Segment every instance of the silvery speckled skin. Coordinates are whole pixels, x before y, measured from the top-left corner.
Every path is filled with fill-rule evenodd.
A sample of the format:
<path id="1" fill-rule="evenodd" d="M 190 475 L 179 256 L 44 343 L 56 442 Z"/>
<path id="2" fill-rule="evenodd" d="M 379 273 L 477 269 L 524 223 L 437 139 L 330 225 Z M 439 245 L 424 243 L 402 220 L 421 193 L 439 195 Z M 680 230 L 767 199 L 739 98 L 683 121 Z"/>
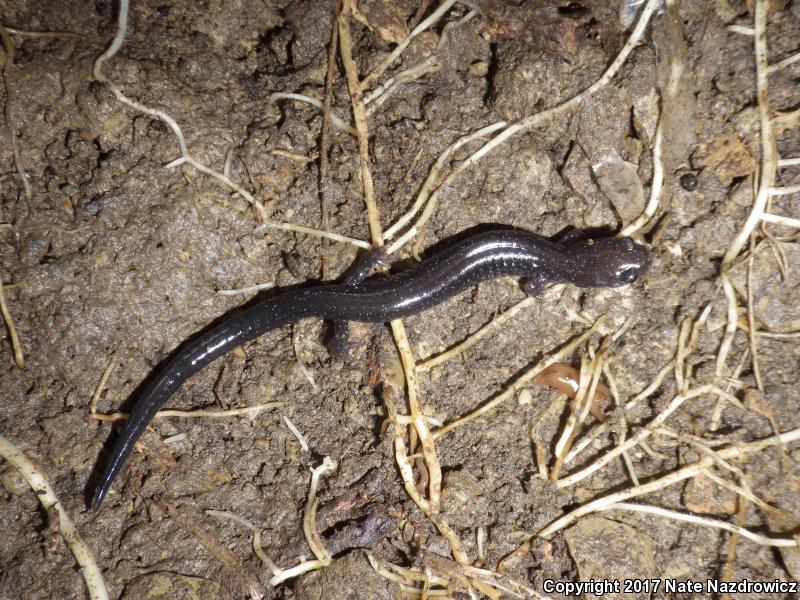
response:
<path id="1" fill-rule="evenodd" d="M 439 304 L 479 282 L 505 276 L 528 278 L 527 291 L 537 294 L 545 283 L 570 283 L 580 287 L 616 287 L 633 282 L 650 267 L 650 251 L 628 238 L 608 238 L 580 241 L 570 245 L 557 244 L 529 232 L 503 229 L 484 232 L 457 243 L 432 257 L 410 271 L 374 280 L 360 281 L 357 276 L 342 284 L 324 285 L 291 291 L 262 301 L 225 319 L 219 324 L 184 344 L 158 368 L 156 374 L 144 388 L 114 448 L 93 495 L 92 505 L 97 508 L 139 437 L 157 412 L 186 379 L 209 363 L 240 345 L 278 327 L 311 317 L 319 317 L 341 321 L 384 322 L 413 315 Z"/>

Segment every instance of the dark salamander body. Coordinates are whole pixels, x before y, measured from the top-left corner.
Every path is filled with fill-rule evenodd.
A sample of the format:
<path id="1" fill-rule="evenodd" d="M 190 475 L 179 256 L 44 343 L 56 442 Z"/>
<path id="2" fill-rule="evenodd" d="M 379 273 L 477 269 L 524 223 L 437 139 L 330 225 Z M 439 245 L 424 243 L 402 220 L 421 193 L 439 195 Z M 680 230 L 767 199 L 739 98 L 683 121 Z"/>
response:
<path id="1" fill-rule="evenodd" d="M 352 283 L 319 286 L 290 291 L 262 301 L 223 320 L 220 324 L 187 343 L 160 366 L 156 374 L 143 390 L 114 448 L 95 490 L 92 503 L 97 509 L 139 437 L 155 415 L 185 380 L 211 362 L 240 345 L 278 327 L 311 317 L 336 320 L 380 323 L 416 314 L 441 303 L 479 282 L 505 276 L 523 277 L 529 280 L 528 291 L 535 293 L 546 283 L 569 283 L 581 287 L 615 287 L 631 283 L 650 268 L 649 251 L 629 238 L 608 238 L 581 241 L 570 245 L 555 243 L 528 232 L 512 230 L 492 230 L 465 239 L 428 259 L 412 270 L 387 277 Z"/>

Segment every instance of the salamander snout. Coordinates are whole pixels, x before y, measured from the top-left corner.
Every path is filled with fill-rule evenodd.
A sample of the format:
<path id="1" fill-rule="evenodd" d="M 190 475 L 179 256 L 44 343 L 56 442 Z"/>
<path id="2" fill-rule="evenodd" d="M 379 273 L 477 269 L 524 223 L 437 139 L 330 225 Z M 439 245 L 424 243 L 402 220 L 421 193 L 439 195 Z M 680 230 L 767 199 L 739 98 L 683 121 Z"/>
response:
<path id="1" fill-rule="evenodd" d="M 573 283 L 582 287 L 617 287 L 633 283 L 649 270 L 651 262 L 650 252 L 646 246 L 636 243 L 632 238 L 603 238 L 594 240 L 589 240 L 571 247 L 572 257 L 575 262 L 583 267 L 579 272 L 573 272 L 574 279 Z"/>

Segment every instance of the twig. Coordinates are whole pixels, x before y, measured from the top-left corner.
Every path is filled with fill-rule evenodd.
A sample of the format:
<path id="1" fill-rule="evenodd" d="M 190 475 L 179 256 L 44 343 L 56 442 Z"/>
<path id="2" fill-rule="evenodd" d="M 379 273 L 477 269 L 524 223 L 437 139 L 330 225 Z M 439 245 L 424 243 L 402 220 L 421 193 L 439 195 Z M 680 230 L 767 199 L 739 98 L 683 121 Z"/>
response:
<path id="1" fill-rule="evenodd" d="M 25 198 L 29 201 L 32 197 L 32 192 L 28 178 L 23 166 L 16 133 L 11 126 L 11 120 L 9 116 L 9 108 L 11 101 L 11 90 L 8 80 L 8 71 L 14 60 L 14 46 L 8 34 L 9 28 L 0 26 L 0 36 L 4 51 L 1 68 L 5 93 L 5 101 L 3 109 L 3 114 L 16 169 L 21 181 Z"/>
<path id="2" fill-rule="evenodd" d="M 800 51 L 794 54 L 787 57 L 776 63 L 769 65 L 768 69 L 768 73 L 772 73 L 782 69 L 800 60 Z"/>
<path id="3" fill-rule="evenodd" d="M 773 214 L 764 212 L 761 216 L 761 219 L 765 222 L 779 224 L 798 229 L 800 229 L 800 219 L 796 218 Z"/>
<path id="4" fill-rule="evenodd" d="M 347 243 L 363 249 L 369 249 L 372 247 L 368 242 L 342 235 L 330 232 L 295 224 L 278 222 L 267 220 L 254 229 L 254 234 L 260 234 L 269 229 L 275 229 L 305 234 L 330 239 L 337 242 Z"/>
<path id="5" fill-rule="evenodd" d="M 235 289 L 219 289 L 216 293 L 222 296 L 231 296 L 254 293 L 273 288 L 276 285 L 272 282 L 262 283 Z"/>
<path id="6" fill-rule="evenodd" d="M 662 111 L 656 130 L 653 143 L 653 173 L 652 177 L 650 199 L 642 214 L 634 221 L 627 226 L 620 232 L 619 236 L 629 236 L 639 230 L 650 221 L 656 213 L 660 205 L 660 198 L 663 187 L 664 176 L 662 152 L 663 138 L 663 127 L 664 117 Z M 676 69 L 672 69 L 670 73 L 670 80 L 678 77 Z"/>
<path id="7" fill-rule="evenodd" d="M 322 110 L 323 116 L 320 138 L 318 185 L 318 192 L 320 207 L 320 229 L 327 231 L 330 229 L 328 206 L 333 200 L 328 198 L 329 184 L 329 156 L 331 145 L 332 108 L 333 98 L 333 83 L 337 74 L 338 26 L 338 16 L 342 9 L 342 0 L 331 0 L 331 29 L 329 41 L 325 81 L 325 93 Z M 327 238 L 321 238 L 321 274 L 324 281 L 327 277 L 326 269 L 327 263 L 326 259 L 328 244 Z"/>
<path id="8" fill-rule="evenodd" d="M 755 36 L 755 31 L 753 28 L 741 25 L 734 24 L 726 27 L 730 32 L 748 36 Z"/>
<path id="9" fill-rule="evenodd" d="M 111 356 L 107 365 L 102 374 L 99 382 L 92 396 L 90 403 L 90 414 L 95 414 L 96 410 L 97 404 L 103 392 L 106 388 L 106 384 L 111 373 L 116 365 L 116 352 L 112 352 Z"/>
<path id="10" fill-rule="evenodd" d="M 214 537 L 206 528 L 197 514 L 188 514 L 183 507 L 181 511 L 174 505 L 157 495 L 153 500 L 154 504 L 167 513 L 170 517 L 179 527 L 192 534 L 203 548 L 215 559 L 223 565 L 225 578 L 238 585 L 243 595 L 247 595 L 254 600 L 261 600 L 265 597 L 260 584 L 242 565 L 232 552 L 218 541 Z"/>
<path id="11" fill-rule="evenodd" d="M 367 111 L 367 116 L 372 116 L 389 98 L 394 93 L 403 85 L 420 78 L 430 73 L 437 72 L 442 68 L 435 56 L 432 56 L 416 66 L 403 71 L 388 80 L 366 97 L 365 104 L 369 105 Z"/>
<path id="12" fill-rule="evenodd" d="M 591 327 L 552 355 L 541 361 L 518 377 L 507 389 L 497 396 L 470 413 L 454 420 L 443 427 L 434 431 L 432 436 L 435 440 L 457 427 L 472 421 L 489 412 L 506 400 L 514 396 L 517 391 L 549 366 L 557 362 L 561 362 L 563 358 L 569 355 L 581 344 L 586 340 L 602 325 L 604 318 L 600 316 Z"/>
<path id="13" fill-rule="evenodd" d="M 522 310 L 534 304 L 536 299 L 529 297 L 515 304 L 515 305 L 482 327 L 458 344 L 446 351 L 432 357 L 430 357 L 417 364 L 416 368 L 417 372 L 421 372 L 428 371 L 437 366 L 472 347 L 485 336 L 507 322 Z"/>
<path id="14" fill-rule="evenodd" d="M 754 44 L 756 68 L 757 100 L 761 131 L 761 163 L 759 183 L 753 207 L 741 229 L 729 247 L 723 259 L 720 271 L 720 276 L 727 301 L 727 322 L 725 332 L 717 354 L 716 369 L 717 376 L 723 376 L 725 369 L 725 363 L 737 329 L 738 317 L 738 307 L 735 290 L 729 274 L 731 267 L 764 214 L 774 181 L 777 162 L 775 146 L 775 134 L 772 126 L 768 94 L 766 24 L 768 7 L 766 0 L 755 0 L 755 33 Z"/>
<path id="15" fill-rule="evenodd" d="M 675 396 L 672 400 L 654 419 L 634 435 L 604 454 L 596 461 L 577 472 L 556 482 L 557 487 L 564 488 L 572 485 L 594 473 L 610 462 L 618 457 L 625 451 L 629 450 L 635 446 L 642 440 L 650 436 L 656 428 L 660 427 L 666 420 L 670 416 L 687 400 L 713 391 L 713 385 L 704 385 Z"/>
<path id="16" fill-rule="evenodd" d="M 445 0 L 433 13 L 412 30 L 406 38 L 401 42 L 397 46 L 387 58 L 378 65 L 373 71 L 368 74 L 360 84 L 360 88 L 362 91 L 367 89 L 376 78 L 381 76 L 394 62 L 402 53 L 414 38 L 438 21 L 441 16 L 451 8 L 457 0 Z"/>
<path id="17" fill-rule="evenodd" d="M 414 216 L 423 206 L 430 197 L 431 189 L 435 185 L 439 175 L 446 162 L 454 152 L 470 142 L 490 134 L 506 126 L 506 121 L 499 121 L 460 138 L 446 149 L 437 159 L 430 171 L 412 207 L 391 226 L 386 230 L 385 239 L 391 239 L 408 223 L 412 220 Z M 394 243 L 387 252 L 393 252 L 398 245 Z"/>
<path id="18" fill-rule="evenodd" d="M 714 463 L 714 458 L 706 457 L 688 466 L 642 485 L 626 489 L 597 499 L 579 507 L 561 517 L 540 531 L 537 535 L 547 537 L 568 526 L 582 516 L 598 511 L 607 506 L 659 490 L 697 475 Z M 771 446 L 800 440 L 800 427 L 777 436 L 773 436 L 760 440 L 719 450 L 716 455 L 724 459 L 735 458 L 758 451 Z"/>
<path id="19" fill-rule="evenodd" d="M 10 34 L 34 38 L 47 38 L 70 37 L 81 37 L 81 34 L 68 31 L 33 31 L 20 29 L 9 26 L 2 26 L 2 28 Z"/>
<path id="20" fill-rule="evenodd" d="M 304 452 L 308 453 L 310 450 L 308 442 L 302 434 L 288 417 L 284 415 L 283 420 L 287 427 L 297 440 L 301 447 Z"/>
<path id="21" fill-rule="evenodd" d="M 282 406 L 286 403 L 282 402 L 269 402 L 251 406 L 225 410 L 202 410 L 204 409 L 190 411 L 174 410 L 163 410 L 156 413 L 153 418 L 166 418 L 170 417 L 187 418 L 219 418 L 244 415 L 253 418 L 263 411 Z M 129 416 L 127 413 L 118 412 L 107 414 L 94 412 L 88 415 L 94 419 L 106 422 L 110 422 L 122 420 L 127 420 Z"/>
<path id="22" fill-rule="evenodd" d="M 283 99 L 289 99 L 307 103 L 322 111 L 326 110 L 323 102 L 311 97 L 302 94 L 279 92 L 270 95 L 268 99 L 271 103 Z M 333 125 L 337 128 L 353 135 L 357 135 L 356 129 L 334 114 L 330 112 L 330 118 Z"/>
<path id="23" fill-rule="evenodd" d="M 779 187 L 773 187 L 769 189 L 770 195 L 777 196 L 788 195 L 798 193 L 800 193 L 800 184 L 796 185 Z"/>
<path id="24" fill-rule="evenodd" d="M 771 538 L 754 533 L 742 527 L 723 521 L 667 509 L 655 506 L 632 503 L 619 502 L 605 507 L 599 510 L 621 510 L 644 513 L 681 521 L 708 527 L 722 529 L 729 532 L 740 535 L 760 545 L 778 547 L 794 547 L 798 546 L 797 540 L 782 538 Z"/>
<path id="25" fill-rule="evenodd" d="M 753 372 L 757 387 L 757 389 L 763 393 L 764 388 L 759 359 L 754 310 L 754 294 L 753 273 L 754 261 L 758 247 L 755 244 L 754 236 L 751 236 L 751 245 L 752 249 L 748 258 L 746 279 L 747 299 L 747 314 L 749 329 L 749 339 Z"/>
<path id="26" fill-rule="evenodd" d="M 358 141 L 361 176 L 368 221 L 373 245 L 380 248 L 384 243 L 378 207 L 375 198 L 373 181 L 369 155 L 369 136 L 367 116 L 363 100 L 363 92 L 358 77 L 358 70 L 352 57 L 352 41 L 349 24 L 350 0 L 344 0 L 343 8 L 338 17 L 339 29 L 340 54 L 344 65 L 351 101 Z"/>
<path id="27" fill-rule="evenodd" d="M 110 45 L 95 61 L 93 69 L 93 75 L 96 80 L 107 85 L 118 101 L 139 112 L 158 118 L 166 123 L 174 133 L 178 141 L 181 155 L 177 162 L 173 161 L 171 165 L 186 162 L 198 170 L 216 179 L 237 193 L 255 208 L 261 220 L 268 221 L 267 214 L 261 202 L 257 200 L 246 190 L 222 173 L 204 165 L 197 160 L 189 153 L 184 135 L 180 127 L 174 119 L 164 111 L 152 108 L 128 98 L 102 71 L 103 64 L 117 53 L 123 42 L 127 29 L 129 0 L 119 0 L 118 8 L 117 31 Z"/>
<path id="28" fill-rule="evenodd" d="M 24 357 L 16 329 L 6 303 L 4 292 L 4 287 L 0 279 L 0 312 L 2 316 L 9 333 L 14 361 L 17 367 L 21 369 L 25 367 Z"/>
<path id="29" fill-rule="evenodd" d="M 438 511 L 441 500 L 441 492 L 442 472 L 435 446 L 434 440 L 420 406 L 416 392 L 417 386 L 414 359 L 402 321 L 396 320 L 391 322 L 392 329 L 400 354 L 405 373 L 410 414 L 414 422 L 414 429 L 419 437 L 427 470 L 429 475 L 429 504 L 427 508 L 431 512 Z"/>
<path id="30" fill-rule="evenodd" d="M 575 96 L 557 105 L 513 123 L 480 149 L 468 158 L 464 163 L 473 164 L 513 136 L 537 126 L 551 118 L 578 106 L 586 96 L 591 95 L 609 83 L 612 78 L 617 74 L 631 52 L 641 39 L 653 13 L 660 4 L 660 0 L 649 0 L 643 8 L 636 26 L 621 50 L 599 79 Z"/>
<path id="31" fill-rule="evenodd" d="M 92 600 L 108 600 L 109 597 L 101 571 L 89 546 L 83 541 L 76 527 L 57 497 L 43 473 L 38 470 L 27 456 L 8 439 L 0 434 L 0 455 L 12 465 L 23 477 L 34 492 L 45 510 L 55 509 L 58 516 L 58 529 L 63 538 L 79 565 L 88 589 L 89 595 Z"/>

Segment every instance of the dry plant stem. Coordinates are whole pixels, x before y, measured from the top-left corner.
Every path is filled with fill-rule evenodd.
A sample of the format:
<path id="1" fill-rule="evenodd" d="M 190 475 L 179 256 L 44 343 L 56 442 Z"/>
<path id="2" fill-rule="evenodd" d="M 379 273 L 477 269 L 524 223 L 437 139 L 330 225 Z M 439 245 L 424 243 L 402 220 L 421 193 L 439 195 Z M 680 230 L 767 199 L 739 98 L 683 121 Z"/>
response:
<path id="1" fill-rule="evenodd" d="M 640 18 L 633 32 L 616 58 L 597 81 L 577 95 L 562 103 L 507 126 L 497 135 L 459 165 L 430 196 L 428 203 L 418 221 L 402 236 L 387 249 L 390 254 L 396 251 L 412 238 L 424 225 L 435 210 L 440 190 L 447 186 L 459 174 L 474 165 L 490 152 L 516 134 L 529 130 L 560 114 L 579 106 L 585 96 L 591 95 L 604 86 L 615 76 L 633 49 L 639 42 L 654 11 L 661 0 L 649 0 L 642 10 Z M 415 205 L 425 203 L 421 193 Z M 493 124 L 490 128 L 494 128 L 499 124 Z M 394 232 L 395 225 L 389 231 Z"/>
<path id="2" fill-rule="evenodd" d="M 491 332 L 507 322 L 522 310 L 534 304 L 535 298 L 529 297 L 516 304 L 469 336 L 461 342 L 452 348 L 442 353 L 427 359 L 416 365 L 417 372 L 428 371 L 468 349 L 473 346 L 484 337 Z"/>
<path id="3" fill-rule="evenodd" d="M 441 500 L 441 486 L 442 478 L 441 467 L 436 450 L 433 438 L 419 403 L 416 392 L 417 388 L 414 360 L 402 320 L 391 321 L 391 326 L 401 358 L 405 374 L 410 415 L 414 422 L 414 428 L 420 440 L 427 470 L 429 474 L 429 512 L 438 512 Z"/>
<path id="4" fill-rule="evenodd" d="M 513 136 L 538 126 L 545 121 L 576 107 L 581 103 L 584 97 L 591 95 L 609 83 L 611 79 L 615 76 L 631 52 L 641 39 L 653 13 L 660 4 L 660 0 L 649 0 L 643 8 L 636 26 L 620 52 L 599 79 L 590 86 L 575 96 L 555 106 L 525 118 L 509 126 L 465 161 L 467 165 L 473 164 Z"/>
<path id="5" fill-rule="evenodd" d="M 0 28 L 10 34 L 34 38 L 47 38 L 70 37 L 81 37 L 81 34 L 67 31 L 36 31 L 24 30 L 8 26 L 0 26 Z"/>
<path id="6" fill-rule="evenodd" d="M 773 196 L 778 196 L 789 195 L 797 193 L 800 193 L 800 184 L 796 185 L 788 186 L 774 187 L 770 188 L 770 194 Z M 800 116 L 800 113 L 797 114 Z"/>
<path id="7" fill-rule="evenodd" d="M 238 587 L 243 595 L 253 600 L 262 600 L 264 596 L 261 584 L 245 569 L 241 563 L 228 548 L 215 539 L 211 532 L 206 528 L 195 511 L 179 510 L 175 505 L 156 495 L 152 500 L 153 504 L 168 514 L 173 521 L 182 529 L 191 534 L 208 553 L 212 557 L 223 565 L 225 572 L 223 577 L 231 582 L 232 588 Z"/>
<path id="8" fill-rule="evenodd" d="M 273 103 L 283 99 L 288 99 L 307 103 L 325 113 L 326 108 L 324 103 L 312 97 L 302 94 L 283 92 L 278 92 L 270 95 L 268 100 Z M 329 112 L 331 122 L 335 127 L 352 135 L 357 135 L 356 129 L 337 116 Z"/>
<path id="9" fill-rule="evenodd" d="M 540 531 L 537 535 L 547 537 L 568 526 L 584 515 L 598 511 L 607 506 L 662 489 L 700 474 L 714 464 L 716 458 L 706 457 L 690 465 L 647 483 L 605 496 L 581 506 L 558 519 Z M 772 436 L 764 439 L 719 450 L 717 456 L 723 459 L 737 458 L 782 443 L 788 443 L 800 440 L 800 428 L 776 436 Z"/>
<path id="10" fill-rule="evenodd" d="M 586 408 L 592 402 L 599 378 L 602 360 L 598 361 L 599 353 L 589 363 L 584 355 L 581 359 L 581 365 L 578 390 L 571 404 L 571 410 L 566 422 L 562 433 L 555 447 L 556 460 L 550 472 L 550 481 L 557 481 L 565 460 L 566 456 L 569 451 L 578 426 L 585 418 L 583 402 L 587 399 Z"/>
<path id="11" fill-rule="evenodd" d="M 78 563 L 87 586 L 90 599 L 95 600 L 108 600 L 108 594 L 101 571 L 91 550 L 82 539 L 72 520 L 63 507 L 43 473 L 38 470 L 27 456 L 8 439 L 0 434 L 0 455 L 12 465 L 22 476 L 34 492 L 45 510 L 49 511 L 53 508 L 58 516 L 58 530 Z"/>
<path id="12" fill-rule="evenodd" d="M 716 431 L 719 427 L 725 403 L 721 397 L 717 402 L 709 425 L 709 431 Z M 749 345 L 742 354 L 735 368 L 728 381 L 737 381 L 749 357 L 750 350 Z M 728 387 L 729 383 L 725 385 Z"/>
<path id="13" fill-rule="evenodd" d="M 288 417 L 284 415 L 283 418 L 285 424 L 290 431 L 297 440 L 300 445 L 302 450 L 307 453 L 311 451 L 308 443 L 304 436 Z"/>
<path id="14" fill-rule="evenodd" d="M 118 101 L 137 111 L 157 118 L 165 122 L 172 130 L 178 140 L 181 156 L 177 164 L 185 161 L 199 171 L 216 179 L 237 193 L 254 207 L 260 219 L 264 221 L 268 220 L 264 206 L 243 188 L 222 173 L 208 167 L 197 160 L 189 153 L 184 135 L 180 127 L 172 117 L 163 111 L 151 108 L 127 97 L 102 71 L 103 64 L 117 53 L 123 42 L 127 29 L 129 0 L 119 0 L 118 8 L 117 31 L 110 45 L 95 61 L 93 69 L 93 75 L 96 80 L 107 85 Z"/>
<path id="15" fill-rule="evenodd" d="M 334 472 L 338 467 L 336 462 L 326 455 L 321 465 L 312 470 L 312 475 L 309 493 L 306 505 L 303 522 L 303 528 L 306 539 L 312 551 L 317 559 L 327 565 L 332 561 L 332 557 L 325 547 L 319 534 L 316 527 L 316 514 L 318 503 L 316 496 L 318 490 L 320 477 Z"/>
<path id="16" fill-rule="evenodd" d="M 200 410 L 189 411 L 175 410 L 163 410 L 156 413 L 153 418 L 165 418 L 169 417 L 188 418 L 218 418 L 244 415 L 253 418 L 263 411 L 283 406 L 285 402 L 269 402 L 246 407 L 220 411 Z M 129 414 L 119 412 L 107 414 L 94 412 L 90 414 L 90 418 L 106 422 L 110 422 L 122 420 L 127 420 Z"/>
<path id="17" fill-rule="evenodd" d="M 709 469 L 705 469 L 702 473 L 703 476 L 714 482 L 722 487 L 731 491 L 746 500 L 755 504 L 764 511 L 775 514 L 777 509 L 766 502 L 752 492 L 752 490 L 736 485 L 728 480 L 717 475 Z M 716 462 L 727 462 L 715 455 Z"/>
<path id="18" fill-rule="evenodd" d="M 700 331 L 705 325 L 711 312 L 711 304 L 708 304 L 700 313 L 700 315 L 694 323 L 687 339 L 684 332 L 688 320 L 681 324 L 681 332 L 678 337 L 678 348 L 675 352 L 675 357 L 663 366 L 646 388 L 637 394 L 623 405 L 624 412 L 630 410 L 640 402 L 652 396 L 661 385 L 668 374 L 674 370 L 676 377 L 684 372 L 684 367 L 677 368 L 678 361 L 684 361 L 697 348 L 697 344 L 700 338 Z M 566 463 L 571 462 L 596 439 L 608 429 L 608 423 L 600 423 L 574 447 L 567 456 Z M 607 381 L 612 382 L 613 378 L 609 376 Z"/>
<path id="19" fill-rule="evenodd" d="M 623 406 L 623 410 L 628 410 L 640 402 L 640 401 L 649 397 L 659 388 L 666 377 L 673 369 L 676 359 L 672 359 L 658 372 L 656 376 L 645 389 L 640 392 Z M 608 429 L 608 423 L 601 423 L 592 430 L 589 435 L 585 436 L 580 442 L 576 444 L 567 456 L 565 463 L 568 464 L 597 438 Z"/>
<path id="20" fill-rule="evenodd" d="M 329 42 L 325 82 L 325 94 L 322 111 L 323 117 L 320 139 L 318 183 L 318 190 L 320 206 L 320 229 L 326 231 L 330 229 L 329 222 L 328 206 L 332 199 L 327 198 L 327 194 L 329 182 L 329 155 L 331 147 L 331 139 L 333 84 L 336 74 L 338 42 L 338 16 L 341 11 L 341 0 L 331 0 L 331 30 Z M 326 258 L 328 243 L 327 238 L 321 238 L 322 251 L 321 256 L 321 273 L 323 281 L 327 278 L 326 267 Z"/>
<path id="21" fill-rule="evenodd" d="M 798 52 L 778 62 L 773 64 L 768 67 L 768 73 L 772 73 L 784 68 L 800 60 L 800 52 Z"/>
<path id="22" fill-rule="evenodd" d="M 433 431 L 433 439 L 435 440 L 457 427 L 472 421 L 489 412 L 506 400 L 512 397 L 531 380 L 548 367 L 556 362 L 560 362 L 586 340 L 602 325 L 604 319 L 601 315 L 592 326 L 579 336 L 552 355 L 541 361 L 536 365 L 518 377 L 506 390 L 471 413 L 458 418 L 441 428 Z"/>
<path id="23" fill-rule="evenodd" d="M 373 246 L 380 247 L 384 244 L 379 212 L 376 202 L 369 153 L 369 135 L 366 111 L 364 106 L 362 89 L 358 77 L 358 70 L 352 58 L 352 40 L 349 26 L 350 0 L 344 0 L 343 7 L 338 19 L 339 27 L 340 54 L 344 65 L 349 89 L 358 141 L 361 176 L 369 226 Z"/>
<path id="24" fill-rule="evenodd" d="M 275 575 L 279 574 L 282 570 L 269 558 L 263 550 L 261 539 L 261 529 L 248 520 L 233 513 L 227 511 L 205 510 L 204 513 L 211 516 L 223 519 L 228 519 L 240 524 L 250 529 L 253 534 L 253 539 L 252 544 L 254 553 L 271 572 Z"/>
<path id="25" fill-rule="evenodd" d="M 778 160 L 778 167 L 800 166 L 800 157 L 795 157 L 793 158 L 785 158 Z"/>
<path id="26" fill-rule="evenodd" d="M 385 239 L 391 239 L 412 220 L 414 216 L 423 206 L 429 198 L 433 187 L 436 183 L 440 173 L 446 163 L 454 152 L 472 141 L 490 134 L 506 126 L 506 121 L 499 121 L 460 138 L 446 149 L 436 160 L 420 190 L 412 207 L 391 226 L 386 230 Z M 390 254 L 397 245 L 393 244 L 389 250 Z"/>
<path id="27" fill-rule="evenodd" d="M 109 377 L 116 365 L 116 352 L 112 352 L 111 358 L 108 363 L 92 396 L 90 403 L 90 413 L 95 415 L 97 404 L 106 386 Z"/>
<path id="28" fill-rule="evenodd" d="M 445 0 L 433 13 L 413 29 L 405 39 L 399 43 L 389 56 L 377 67 L 373 71 L 369 73 L 359 85 L 361 91 L 366 90 L 376 78 L 380 77 L 394 62 L 402 53 L 414 38 L 438 21 L 455 3 L 458 0 Z"/>
<path id="29" fill-rule="evenodd" d="M 498 589 L 513 598 L 544 598 L 536 590 L 507 576 L 502 575 L 494 571 L 470 565 L 462 565 L 429 551 L 421 550 L 421 557 L 424 564 L 434 570 L 460 580 L 465 580 L 481 592 L 492 598 L 502 598 L 508 596 L 498 593 Z"/>
<path id="30" fill-rule="evenodd" d="M 751 244 L 752 250 L 748 258 L 747 273 L 747 313 L 749 329 L 749 339 L 752 359 L 752 364 L 753 372 L 757 387 L 759 391 L 763 392 L 764 388 L 763 381 L 761 374 L 758 353 L 758 349 L 754 311 L 753 306 L 754 302 L 753 293 L 753 269 L 755 256 L 758 248 L 755 244 L 754 234 L 751 238 Z"/>
<path id="31" fill-rule="evenodd" d="M 664 176 L 662 155 L 663 135 L 663 113 L 659 120 L 654 138 L 653 147 L 653 173 L 651 185 L 651 191 L 649 200 L 642 214 L 634 221 L 623 229 L 619 236 L 629 236 L 638 231 L 648 223 L 655 215 L 660 205 L 660 198 L 663 187 Z M 670 75 L 670 81 L 676 76 L 674 68 Z"/>
<path id="32" fill-rule="evenodd" d="M 733 571 L 736 554 L 736 550 L 740 537 L 739 532 L 734 532 L 729 541 L 726 554 L 726 560 L 724 568 L 722 572 L 722 580 L 728 582 L 733 581 Z M 738 503 L 738 511 L 736 521 L 736 526 L 742 528 L 746 518 L 748 504 L 744 499 L 739 499 Z M 721 596 L 720 600 L 731 600 L 730 595 L 727 591 Z"/>
<path id="33" fill-rule="evenodd" d="M 779 547 L 795 547 L 799 544 L 794 539 L 776 538 L 771 538 L 754 533 L 740 526 L 723 521 L 680 512 L 659 507 L 632 503 L 618 502 L 602 508 L 599 510 L 622 510 L 640 512 L 708 527 L 722 529 L 729 532 L 740 535 L 760 545 Z"/>
<path id="34" fill-rule="evenodd" d="M 367 115 L 371 116 L 403 85 L 420 78 L 427 74 L 437 72 L 441 69 L 441 66 L 433 55 L 416 66 L 403 71 L 388 80 L 381 86 L 371 93 L 365 100 L 365 104 L 368 104 Z"/>
<path id="35" fill-rule="evenodd" d="M 751 36 L 755 35 L 755 30 L 749 27 L 735 24 L 727 26 L 727 29 L 733 33 L 737 33 L 742 35 Z"/>
<path id="36" fill-rule="evenodd" d="M 224 296 L 231 296 L 254 293 L 273 288 L 275 285 L 272 281 L 236 289 L 223 289 L 217 290 L 217 294 Z"/>
<path id="37" fill-rule="evenodd" d="M 27 200 L 32 199 L 32 192 L 27 176 L 23 167 L 16 133 L 11 126 L 11 120 L 9 116 L 9 107 L 11 100 L 11 89 L 9 85 L 8 71 L 13 62 L 14 56 L 14 46 L 8 34 L 10 29 L 0 26 L 0 36 L 4 52 L 2 59 L 2 72 L 5 95 L 5 100 L 3 108 L 3 115 L 8 135 L 16 169 L 20 178 L 24 194 Z"/>
<path id="38" fill-rule="evenodd" d="M 768 213 L 764 213 L 761 217 L 762 221 L 770 223 L 778 224 L 793 228 L 800 229 L 800 219 L 796 218 L 779 215 Z"/>
<path id="39" fill-rule="evenodd" d="M 25 368 L 25 363 L 22 349 L 14 323 L 7 306 L 3 289 L 5 288 L 0 280 L 0 313 L 1 313 L 9 334 L 14 362 L 19 369 Z"/>
<path id="40" fill-rule="evenodd" d="M 756 68 L 757 100 L 761 134 L 761 160 L 759 184 L 753 206 L 742 228 L 729 247 L 722 261 L 720 277 L 727 300 L 727 322 L 725 332 L 718 352 L 716 364 L 716 376 L 724 376 L 727 357 L 737 330 L 738 316 L 738 305 L 735 290 L 729 274 L 730 269 L 764 214 L 774 181 L 777 164 L 777 155 L 775 147 L 775 135 L 771 120 L 768 92 L 766 27 L 768 4 L 767 0 L 755 0 L 755 29 L 754 44 Z"/>
<path id="41" fill-rule="evenodd" d="M 342 235 L 294 224 L 270 221 L 266 221 L 254 229 L 254 234 L 260 234 L 269 229 L 275 229 L 316 236 L 329 239 L 337 242 L 346 243 L 364 249 L 369 249 L 372 247 L 369 242 Z"/>
<path id="42" fill-rule="evenodd" d="M 564 488 L 572 485 L 598 471 L 604 466 L 651 435 L 654 429 L 660 427 L 686 400 L 715 391 L 712 385 L 704 385 L 694 389 L 678 395 L 645 427 L 625 441 L 606 453 L 596 461 L 583 469 L 563 479 L 556 481 L 556 487 Z"/>

